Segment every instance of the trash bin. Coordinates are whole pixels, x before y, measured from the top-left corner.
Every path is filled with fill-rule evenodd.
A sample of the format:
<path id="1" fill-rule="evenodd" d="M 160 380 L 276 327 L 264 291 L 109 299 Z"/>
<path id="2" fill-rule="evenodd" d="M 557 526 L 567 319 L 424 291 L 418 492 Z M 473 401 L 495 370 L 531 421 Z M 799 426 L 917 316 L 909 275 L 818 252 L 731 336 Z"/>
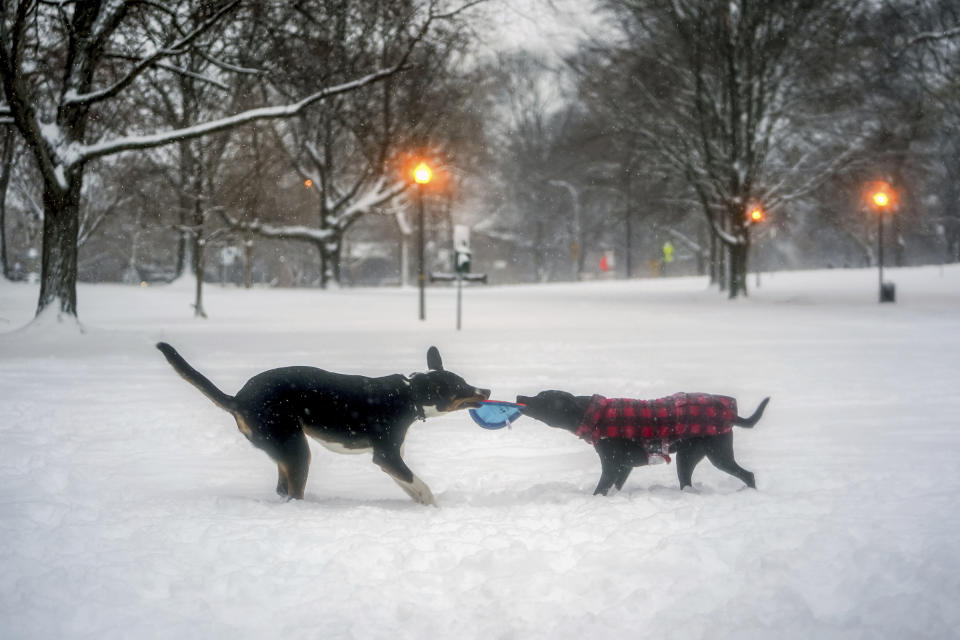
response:
<path id="1" fill-rule="evenodd" d="M 883 282 L 880 287 L 879 300 L 880 303 L 889 302 L 895 302 L 895 284 L 891 282 Z"/>

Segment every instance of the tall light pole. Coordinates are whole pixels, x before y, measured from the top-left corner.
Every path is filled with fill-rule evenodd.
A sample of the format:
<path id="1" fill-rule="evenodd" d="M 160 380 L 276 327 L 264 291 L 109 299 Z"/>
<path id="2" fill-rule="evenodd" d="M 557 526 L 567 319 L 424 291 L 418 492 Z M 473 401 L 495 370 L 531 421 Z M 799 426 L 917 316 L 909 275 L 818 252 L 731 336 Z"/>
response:
<path id="1" fill-rule="evenodd" d="M 418 186 L 419 214 L 418 266 L 419 308 L 419 320 L 425 320 L 425 237 L 424 204 L 424 187 L 432 180 L 432 172 L 429 166 L 424 162 L 420 162 L 413 171 L 414 179 Z"/>
<path id="2" fill-rule="evenodd" d="M 896 194 L 888 183 L 879 181 L 872 184 L 868 194 L 868 204 L 877 213 L 878 227 L 878 270 L 879 292 L 879 302 L 893 302 L 895 298 L 893 283 L 885 283 L 883 277 L 884 248 L 883 235 L 884 214 L 892 209 Z"/>
<path id="3" fill-rule="evenodd" d="M 766 221 L 766 212 L 762 206 L 758 204 L 749 207 L 749 210 L 747 216 L 748 224 L 751 225 L 759 224 Z M 755 254 L 755 269 L 756 287 L 760 289 L 761 283 L 761 272 Z M 744 280 L 746 281 L 747 274 L 745 269 Z"/>

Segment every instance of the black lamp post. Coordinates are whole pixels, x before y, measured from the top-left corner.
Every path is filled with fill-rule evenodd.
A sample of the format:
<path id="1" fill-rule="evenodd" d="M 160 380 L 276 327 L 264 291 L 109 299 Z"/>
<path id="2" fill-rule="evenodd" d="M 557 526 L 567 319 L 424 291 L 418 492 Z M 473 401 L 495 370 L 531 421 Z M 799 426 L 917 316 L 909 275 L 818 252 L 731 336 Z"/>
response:
<path id="1" fill-rule="evenodd" d="M 747 216 L 748 224 L 759 224 L 766 221 L 766 212 L 761 205 L 755 205 L 750 207 Z M 755 265 L 755 272 L 756 286 L 758 289 L 761 285 L 761 273 L 758 262 L 755 255 L 754 259 Z M 746 281 L 747 274 L 745 269 L 744 276 L 744 280 Z"/>
<path id="2" fill-rule="evenodd" d="M 418 267 L 419 309 L 419 320 L 425 320 L 425 236 L 424 203 L 424 186 L 429 183 L 432 178 L 432 172 L 430 168 L 425 162 L 421 162 L 414 170 L 414 178 L 418 186 L 419 214 Z"/>
<path id="3" fill-rule="evenodd" d="M 876 213 L 878 221 L 878 262 L 879 302 L 895 302 L 895 289 L 893 283 L 885 283 L 883 277 L 884 248 L 883 235 L 884 214 L 893 207 L 894 193 L 890 185 L 884 182 L 876 182 L 869 196 L 869 203 Z"/>

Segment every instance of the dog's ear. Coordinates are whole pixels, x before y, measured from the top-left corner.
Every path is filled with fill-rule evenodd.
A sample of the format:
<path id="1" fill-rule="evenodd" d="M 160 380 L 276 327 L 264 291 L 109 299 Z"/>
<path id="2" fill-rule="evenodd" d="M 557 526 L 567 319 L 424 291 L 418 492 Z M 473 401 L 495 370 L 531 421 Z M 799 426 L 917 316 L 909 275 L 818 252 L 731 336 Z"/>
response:
<path id="1" fill-rule="evenodd" d="M 435 346 L 431 346 L 427 352 L 427 365 L 429 370 L 434 370 L 439 371 L 443 370 L 443 365 L 439 350 Z"/>

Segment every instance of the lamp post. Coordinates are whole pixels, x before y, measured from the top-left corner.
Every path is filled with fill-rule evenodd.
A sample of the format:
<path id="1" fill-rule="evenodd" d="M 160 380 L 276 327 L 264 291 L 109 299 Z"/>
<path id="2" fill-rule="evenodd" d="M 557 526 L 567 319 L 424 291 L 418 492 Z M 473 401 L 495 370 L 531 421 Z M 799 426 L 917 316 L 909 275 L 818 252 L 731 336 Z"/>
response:
<path id="1" fill-rule="evenodd" d="M 764 222 L 766 219 L 766 211 L 759 205 L 750 206 L 747 216 L 748 224 L 758 224 Z M 758 265 L 755 265 L 755 271 L 756 287 L 760 289 L 761 283 L 761 272 Z M 747 276 L 746 269 L 743 276 L 746 281 Z"/>
<path id="2" fill-rule="evenodd" d="M 425 320 L 425 258 L 424 254 L 425 248 L 424 195 L 424 187 L 432 180 L 432 172 L 429 166 L 424 162 L 420 162 L 413 171 L 414 179 L 418 186 L 419 213 L 418 248 L 418 277 L 419 299 L 419 320 Z"/>
<path id="3" fill-rule="evenodd" d="M 895 289 L 893 283 L 885 283 L 883 277 L 884 248 L 883 235 L 884 214 L 893 208 L 896 194 L 887 182 L 879 181 L 872 184 L 868 194 L 868 205 L 876 212 L 878 223 L 878 264 L 879 302 L 895 302 Z"/>

